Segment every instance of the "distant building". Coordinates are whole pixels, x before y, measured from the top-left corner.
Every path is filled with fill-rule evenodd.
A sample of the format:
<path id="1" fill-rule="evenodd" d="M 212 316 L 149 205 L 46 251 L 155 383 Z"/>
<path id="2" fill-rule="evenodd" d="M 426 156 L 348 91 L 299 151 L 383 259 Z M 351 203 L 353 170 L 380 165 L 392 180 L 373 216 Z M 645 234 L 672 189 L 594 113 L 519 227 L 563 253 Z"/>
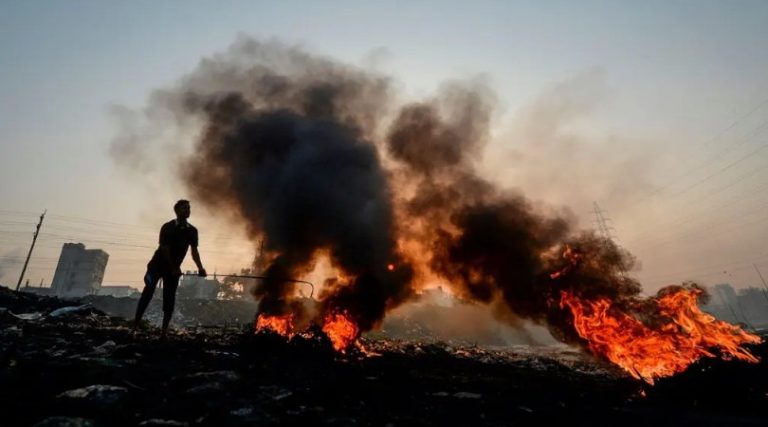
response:
<path id="1" fill-rule="evenodd" d="M 120 298 L 121 297 L 134 297 L 139 298 L 140 293 L 137 289 L 130 286 L 103 286 L 98 290 L 98 295 L 111 296 Z"/>
<path id="2" fill-rule="evenodd" d="M 105 251 L 98 249 L 87 250 L 82 243 L 64 243 L 51 286 L 54 294 L 60 297 L 79 297 L 98 293 L 102 282 L 109 256 Z"/>
<path id="3" fill-rule="evenodd" d="M 181 278 L 177 292 L 178 298 L 197 299 L 216 299 L 221 289 L 221 285 L 214 275 L 214 279 L 209 279 L 197 276 L 193 271 L 187 271 L 185 275 Z"/>
<path id="4" fill-rule="evenodd" d="M 740 291 L 738 295 L 737 307 L 750 324 L 756 327 L 763 328 L 768 328 L 768 292 L 764 289 L 754 287 L 750 287 Z"/>
<path id="5" fill-rule="evenodd" d="M 718 318 L 731 323 L 740 324 L 759 329 L 768 328 L 768 290 L 754 287 L 750 287 L 736 290 L 729 284 L 720 284 L 709 289 L 711 297 L 708 303 L 702 306 L 703 309 Z"/>

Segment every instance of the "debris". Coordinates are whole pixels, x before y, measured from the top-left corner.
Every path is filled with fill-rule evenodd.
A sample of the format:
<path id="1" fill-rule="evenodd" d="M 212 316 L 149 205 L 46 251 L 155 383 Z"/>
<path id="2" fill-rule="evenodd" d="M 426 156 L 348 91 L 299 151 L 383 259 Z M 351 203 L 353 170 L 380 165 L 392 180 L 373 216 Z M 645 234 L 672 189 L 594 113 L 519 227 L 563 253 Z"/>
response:
<path id="1" fill-rule="evenodd" d="M 239 354 L 235 352 L 231 352 L 215 350 L 207 350 L 206 353 L 210 355 L 217 356 L 221 356 L 230 358 L 234 358 L 239 357 Z"/>
<path id="2" fill-rule="evenodd" d="M 457 398 L 464 399 L 480 399 L 482 398 L 482 394 L 467 392 L 458 392 L 453 394 L 453 396 Z"/>
<path id="3" fill-rule="evenodd" d="M 0 315 L 0 402 L 4 402 L 2 425 L 58 426 L 122 425 L 165 426 L 204 425 L 437 425 L 483 425 L 545 424 L 553 420 L 573 423 L 585 419 L 604 425 L 668 423 L 670 419 L 702 425 L 762 425 L 768 417 L 766 371 L 768 363 L 752 364 L 706 359 L 682 374 L 642 388 L 647 397 L 638 399 L 638 382 L 610 365 L 602 365 L 567 346 L 538 347 L 524 346 L 493 347 L 413 340 L 394 340 L 384 337 L 360 339 L 364 347 L 381 355 L 373 359 L 357 348 L 342 356 L 332 350 L 326 340 L 298 335 L 290 340 L 254 335 L 250 318 L 248 325 L 220 327 L 193 327 L 165 342 L 157 341 L 159 331 L 151 325 L 145 333 L 133 337 L 129 320 L 116 319 L 91 308 L 66 318 L 46 316 L 34 321 L 24 321 L 10 315 Z M 0 290 L 0 306 L 17 313 L 48 313 L 73 303 Z M 768 357 L 768 343 L 753 347 L 762 358 Z"/>
<path id="4" fill-rule="evenodd" d="M 190 423 L 175 420 L 155 419 L 149 419 L 139 423 L 138 425 L 144 427 L 161 427 L 165 426 L 176 427 L 181 427 L 188 426 Z"/>
<path id="5" fill-rule="evenodd" d="M 81 388 L 69 390 L 58 395 L 57 398 L 76 404 L 81 404 L 81 406 L 91 406 L 96 409 L 105 409 L 121 403 L 129 393 L 127 388 L 117 386 L 96 384 Z"/>
<path id="6" fill-rule="evenodd" d="M 248 416 L 252 414 L 253 412 L 253 408 L 249 407 L 245 407 L 230 411 L 230 415 L 231 414 L 235 416 Z"/>
<path id="7" fill-rule="evenodd" d="M 38 312 L 33 313 L 29 313 L 15 314 L 11 312 L 10 313 L 11 315 L 18 319 L 27 321 L 31 321 L 38 320 L 42 318 L 43 318 L 43 314 Z"/>
<path id="8" fill-rule="evenodd" d="M 187 389 L 184 393 L 190 396 L 198 396 L 202 397 L 210 395 L 221 395 L 226 390 L 223 384 L 219 382 L 209 382 L 204 384 L 203 384 Z"/>
<path id="9" fill-rule="evenodd" d="M 33 425 L 33 427 L 92 427 L 95 425 L 93 421 L 89 419 L 74 417 L 67 417 L 58 416 L 54 417 L 49 417 Z"/>
<path id="10" fill-rule="evenodd" d="M 2 330 L 2 335 L 10 337 L 21 337 L 22 335 L 22 329 L 15 325 L 6 328 Z"/>
<path id="11" fill-rule="evenodd" d="M 94 347 L 93 353 L 96 354 L 105 354 L 110 353 L 115 350 L 116 344 L 113 340 L 108 340 L 99 346 L 95 348 Z"/>
<path id="12" fill-rule="evenodd" d="M 67 314 L 79 312 L 91 308 L 91 304 L 86 304 L 78 306 L 72 306 L 64 307 L 54 310 L 47 315 L 50 317 L 56 317 L 61 316 Z"/>
<path id="13" fill-rule="evenodd" d="M 288 391 L 286 390 L 277 395 L 273 397 L 273 400 L 278 401 L 284 399 L 293 395 L 294 394 L 290 391 Z"/>
<path id="14" fill-rule="evenodd" d="M 200 372 L 175 378 L 174 381 L 175 384 L 182 387 L 202 384 L 207 383 L 229 383 L 234 382 L 240 379 L 240 377 L 235 371 L 211 371 L 209 372 Z"/>

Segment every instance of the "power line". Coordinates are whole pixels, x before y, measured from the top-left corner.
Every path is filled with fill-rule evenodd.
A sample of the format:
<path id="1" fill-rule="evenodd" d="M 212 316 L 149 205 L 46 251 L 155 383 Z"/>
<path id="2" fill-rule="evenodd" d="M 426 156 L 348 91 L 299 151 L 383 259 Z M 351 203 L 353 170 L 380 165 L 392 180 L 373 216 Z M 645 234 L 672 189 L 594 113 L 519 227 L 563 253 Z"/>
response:
<path id="1" fill-rule="evenodd" d="M 753 263 L 760 263 L 766 261 L 766 255 L 761 256 L 761 257 L 747 261 L 738 262 L 734 260 L 729 262 L 716 265 L 711 265 L 704 269 L 699 268 L 686 270 L 645 278 L 646 281 L 652 281 L 657 282 L 675 279 L 681 277 L 706 277 L 718 275 L 722 275 L 724 271 L 731 271 L 731 272 L 748 270 L 752 268 Z"/>
<path id="2" fill-rule="evenodd" d="M 721 151 L 711 158 L 703 163 L 688 169 L 681 174 L 670 180 L 664 185 L 655 189 L 643 196 L 642 196 L 625 208 L 628 209 L 660 193 L 670 187 L 681 179 L 721 158 L 721 156 L 734 148 L 739 146 L 753 137 L 768 125 L 768 118 L 751 131 L 748 135 L 737 142 L 726 147 L 725 151 Z M 768 98 L 766 98 L 755 107 L 739 118 L 730 125 L 719 132 L 704 145 L 708 147 L 740 123 L 748 118 L 768 104 Z"/>
<path id="3" fill-rule="evenodd" d="M 713 173 L 694 183 L 680 191 L 671 195 L 674 197 L 676 197 L 692 189 L 714 177 L 724 172 L 732 167 L 757 154 L 761 151 L 768 147 L 768 143 L 767 143 L 760 146 L 756 149 L 750 152 L 746 155 L 731 163 L 727 165 Z"/>
<path id="4" fill-rule="evenodd" d="M 701 169 L 722 159 L 724 155 L 743 145 L 757 135 L 764 129 L 768 128 L 768 118 L 761 125 L 754 129 L 746 136 L 741 139 L 738 143 L 727 146 L 722 150 L 712 155 L 709 160 L 694 168 L 689 170 L 684 174 L 681 177 L 689 175 L 693 172 Z M 670 186 L 669 184 L 666 188 Z"/>
<path id="5" fill-rule="evenodd" d="M 768 204 L 758 206 L 740 215 L 739 219 L 735 219 L 718 220 L 718 217 L 714 217 L 715 221 L 710 221 L 714 218 L 709 216 L 708 221 L 680 231 L 676 233 L 668 233 L 662 236 L 652 236 L 631 240 L 627 244 L 629 245 L 645 247 L 653 247 L 657 246 L 666 242 L 679 240 L 684 237 L 693 236 L 697 235 L 699 229 L 706 227 L 702 232 L 706 232 L 708 237 L 715 235 L 720 234 L 723 230 L 713 231 L 715 228 L 723 226 L 730 226 L 729 231 L 735 228 L 758 224 L 766 224 L 768 217 L 761 217 L 756 220 L 748 221 L 744 221 L 748 216 L 757 213 L 764 213 Z M 687 221 L 679 222 L 675 225 L 679 226 L 691 222 Z"/>
<path id="6" fill-rule="evenodd" d="M 652 227 L 647 227 L 639 230 L 633 229 L 636 237 L 641 237 L 651 231 L 651 228 L 657 229 L 664 229 L 686 224 L 694 220 L 704 219 L 705 217 L 701 212 L 708 213 L 718 211 L 722 208 L 735 206 L 739 208 L 743 206 L 736 203 L 760 197 L 763 190 L 768 190 L 768 182 L 763 185 L 749 190 L 749 194 L 743 195 L 736 194 L 736 197 L 724 200 L 720 203 L 708 204 L 710 205 L 696 206 L 699 211 L 685 215 L 672 218 L 659 224 L 656 224 Z"/>

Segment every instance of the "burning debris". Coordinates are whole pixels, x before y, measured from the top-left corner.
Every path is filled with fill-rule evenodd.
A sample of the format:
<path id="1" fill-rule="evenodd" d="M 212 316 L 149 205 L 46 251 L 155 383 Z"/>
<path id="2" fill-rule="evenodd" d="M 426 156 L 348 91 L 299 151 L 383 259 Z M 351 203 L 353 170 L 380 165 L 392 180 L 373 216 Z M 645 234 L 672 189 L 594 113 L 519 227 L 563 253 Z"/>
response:
<path id="1" fill-rule="evenodd" d="M 255 332 L 264 332 L 266 331 L 287 337 L 292 337 L 294 328 L 293 325 L 293 315 L 291 314 L 281 315 L 283 316 L 263 314 L 256 318 Z"/>
<path id="2" fill-rule="evenodd" d="M 352 321 L 349 315 L 345 312 L 335 312 L 333 313 L 328 313 L 324 319 L 322 330 L 329 338 L 335 350 L 343 353 L 351 344 L 356 341 L 360 334 L 360 330 L 356 323 Z"/>
<path id="3" fill-rule="evenodd" d="M 712 316 L 701 311 L 697 304 L 701 288 L 666 288 L 656 297 L 645 303 L 644 307 L 637 310 L 642 315 L 658 317 L 647 322 L 653 326 L 649 326 L 626 312 L 614 309 L 610 300 L 602 299 L 594 301 L 582 300 L 564 291 L 561 296 L 560 306 L 569 308 L 574 318 L 574 326 L 593 354 L 606 358 L 627 371 L 634 377 L 653 384 L 655 378 L 673 375 L 683 371 L 690 365 L 702 357 L 716 357 L 717 352 L 726 360 L 732 358 L 756 364 L 760 360 L 743 346 L 763 342 L 760 337 L 746 332 L 739 327 L 717 320 Z"/>
<path id="4" fill-rule="evenodd" d="M 525 319 L 547 327 L 556 339 L 583 347 L 646 381 L 679 372 L 701 357 L 719 354 L 752 362 L 758 361 L 743 345 L 759 343 L 760 338 L 708 317 L 696 309 L 696 290 L 665 291 L 651 301 L 640 298 L 641 285 L 626 274 L 634 266 L 634 257 L 613 243 L 576 228 L 573 214 L 541 208 L 519 192 L 504 189 L 482 177 L 475 166 L 488 138 L 495 97 L 486 86 L 468 83 L 449 83 L 433 98 L 398 106 L 389 78 L 275 43 L 241 39 L 226 53 L 204 61 L 174 89 L 156 93 L 151 111 L 167 111 L 179 123 L 195 122 L 201 127 L 192 152 L 184 160 L 181 177 L 197 200 L 214 207 L 229 207 L 245 223 L 254 242 L 264 239 L 268 262 L 263 281 L 253 288 L 260 314 L 254 328 L 290 336 L 318 324 L 339 352 L 347 351 L 363 332 L 379 327 L 387 312 L 414 298 L 420 289 L 431 283 L 444 283 L 462 300 L 499 307 L 499 317 L 515 325 Z M 319 305 L 311 310 L 299 301 L 294 285 L 279 278 L 302 277 L 314 270 L 321 259 L 328 259 L 333 270 L 319 295 Z M 113 153 L 133 153 L 130 138 L 118 138 Z"/>

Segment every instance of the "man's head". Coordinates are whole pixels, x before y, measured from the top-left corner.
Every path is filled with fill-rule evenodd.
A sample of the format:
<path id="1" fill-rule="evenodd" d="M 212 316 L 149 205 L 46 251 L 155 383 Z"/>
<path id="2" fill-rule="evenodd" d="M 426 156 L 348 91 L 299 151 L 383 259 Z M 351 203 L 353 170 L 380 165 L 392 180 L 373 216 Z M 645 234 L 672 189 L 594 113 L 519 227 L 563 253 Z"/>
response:
<path id="1" fill-rule="evenodd" d="M 185 219 L 189 218 L 191 212 L 190 201 L 182 199 L 176 202 L 174 206 L 174 210 L 178 219 Z"/>

